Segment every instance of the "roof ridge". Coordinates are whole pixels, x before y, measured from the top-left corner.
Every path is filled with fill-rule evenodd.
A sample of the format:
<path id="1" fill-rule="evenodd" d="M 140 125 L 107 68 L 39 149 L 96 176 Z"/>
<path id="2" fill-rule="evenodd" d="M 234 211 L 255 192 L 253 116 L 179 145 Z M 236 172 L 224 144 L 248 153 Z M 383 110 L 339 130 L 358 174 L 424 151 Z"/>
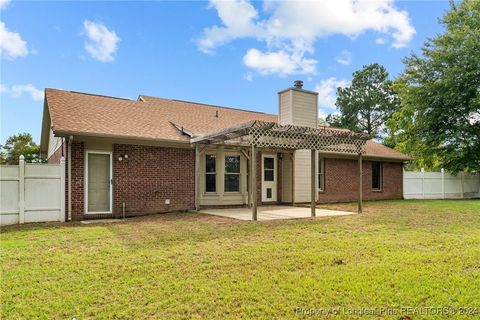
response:
<path id="1" fill-rule="evenodd" d="M 162 100 L 166 100 L 179 102 L 186 103 L 201 105 L 211 107 L 220 108 L 239 111 L 255 113 L 259 114 L 277 116 L 276 114 L 272 114 L 258 111 L 254 111 L 235 107 L 230 107 L 211 104 L 204 103 L 185 100 L 175 99 L 171 99 L 158 97 L 145 95 L 139 95 L 139 97 L 144 97 Z M 146 102 L 150 102 L 147 99 Z"/>
<path id="2" fill-rule="evenodd" d="M 118 97 L 106 95 L 99 94 L 89 93 L 74 91 L 69 91 L 70 93 L 81 94 L 93 96 L 109 98 L 121 100 L 132 101 L 137 101 L 127 98 Z"/>
<path id="3" fill-rule="evenodd" d="M 103 97 L 108 98 L 122 100 L 131 101 L 135 102 L 137 100 L 133 100 L 129 98 L 125 98 L 113 96 L 106 95 L 100 94 L 90 93 L 77 91 L 71 90 L 66 90 L 51 88 L 45 88 L 45 90 L 53 90 L 71 93 L 75 94 L 79 94 L 91 96 Z"/>

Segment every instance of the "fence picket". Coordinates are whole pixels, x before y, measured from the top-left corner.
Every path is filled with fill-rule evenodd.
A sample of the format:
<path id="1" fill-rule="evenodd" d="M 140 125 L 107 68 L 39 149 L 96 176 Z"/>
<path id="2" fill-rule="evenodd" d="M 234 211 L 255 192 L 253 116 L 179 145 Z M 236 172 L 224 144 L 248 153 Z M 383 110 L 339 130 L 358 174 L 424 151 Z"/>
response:
<path id="1" fill-rule="evenodd" d="M 480 198 L 480 174 L 475 174 L 461 173 L 455 176 L 445 172 L 443 169 L 439 172 L 426 172 L 422 169 L 420 172 L 404 171 L 403 180 L 403 194 L 405 199 L 451 199 L 474 198 Z"/>
<path id="2" fill-rule="evenodd" d="M 2 187 L 0 189 L 0 225 L 14 224 L 18 223 L 52 221 L 65 221 L 65 160 L 62 158 L 59 164 L 26 164 L 23 156 L 20 156 L 19 165 L 4 165 L 0 166 L 0 182 Z"/>

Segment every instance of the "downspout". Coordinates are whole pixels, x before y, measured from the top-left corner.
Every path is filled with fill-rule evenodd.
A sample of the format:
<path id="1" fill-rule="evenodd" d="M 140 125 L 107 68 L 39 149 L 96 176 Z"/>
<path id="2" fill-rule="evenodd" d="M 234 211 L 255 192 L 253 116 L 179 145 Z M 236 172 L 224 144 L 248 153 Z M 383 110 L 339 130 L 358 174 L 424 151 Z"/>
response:
<path id="1" fill-rule="evenodd" d="M 70 136 L 68 142 L 68 146 L 67 150 L 68 156 L 67 164 L 68 168 L 68 214 L 68 221 L 71 221 L 72 217 L 72 203 L 71 201 L 72 197 L 71 184 L 72 186 L 71 179 L 72 166 L 71 161 L 71 147 L 73 139 L 73 136 Z"/>

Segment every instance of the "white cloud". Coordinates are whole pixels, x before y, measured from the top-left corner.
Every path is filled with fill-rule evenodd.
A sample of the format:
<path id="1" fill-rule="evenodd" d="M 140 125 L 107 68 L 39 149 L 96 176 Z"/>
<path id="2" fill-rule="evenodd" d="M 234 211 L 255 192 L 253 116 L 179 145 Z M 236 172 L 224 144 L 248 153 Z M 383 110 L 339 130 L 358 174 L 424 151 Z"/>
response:
<path id="1" fill-rule="evenodd" d="M 236 0 L 232 1 L 218 0 L 210 0 L 210 7 L 216 8 L 219 18 L 223 21 L 223 26 L 214 26 L 203 30 L 203 35 L 198 41 L 198 45 L 200 50 L 205 53 L 211 53 L 217 47 L 237 38 L 248 37 L 258 33 L 262 32 L 260 25 L 256 25 L 254 20 L 258 19 L 258 13 L 251 3 L 246 0 Z"/>
<path id="2" fill-rule="evenodd" d="M 245 65 L 263 75 L 273 74 L 277 74 L 282 76 L 296 74 L 307 74 L 315 72 L 316 60 L 304 58 L 302 54 L 293 53 L 289 53 L 283 50 L 275 52 L 268 52 L 264 53 L 256 49 L 249 49 L 243 59 Z"/>
<path id="3" fill-rule="evenodd" d="M 376 44 L 382 45 L 386 43 L 386 39 L 384 38 L 378 38 L 375 40 Z"/>
<path id="4" fill-rule="evenodd" d="M 250 82 L 254 81 L 253 80 L 253 73 L 251 72 L 246 72 L 243 77 L 244 77 L 244 79 Z"/>
<path id="5" fill-rule="evenodd" d="M 350 85 L 350 82 L 346 80 L 338 80 L 332 77 L 325 80 L 323 80 L 315 87 L 315 91 L 318 92 L 318 97 L 319 115 L 325 117 L 330 113 L 335 113 L 335 108 L 336 96 L 336 92 L 338 87 L 345 87 Z M 327 113 L 327 109 L 331 110 Z"/>
<path id="6" fill-rule="evenodd" d="M 285 70 L 296 70 L 302 72 L 315 73 L 315 68 L 291 67 L 294 56 L 297 61 L 312 61 L 305 55 L 314 53 L 313 47 L 317 39 L 335 34 L 339 34 L 354 38 L 367 31 L 373 31 L 392 38 L 392 46 L 398 48 L 408 45 L 415 32 L 407 12 L 398 10 L 392 0 L 363 1 L 349 0 L 323 1 L 266 1 L 263 6 L 265 19 L 261 19 L 258 10 L 247 0 L 210 0 L 210 6 L 216 9 L 222 24 L 203 29 L 202 35 L 197 42 L 200 50 L 207 53 L 213 52 L 217 47 L 239 38 L 252 38 L 264 42 L 267 48 L 266 53 L 262 53 L 262 57 L 275 60 L 282 59 L 289 61 L 291 65 L 280 69 L 274 62 L 269 70 L 267 67 L 260 68 L 261 73 L 266 74 L 278 73 L 285 74 Z M 249 53 L 252 55 L 251 48 L 244 58 L 244 63 Z M 253 52 L 259 57 L 259 50 Z"/>
<path id="7" fill-rule="evenodd" d="M 347 51 L 348 50 L 344 50 L 336 57 L 336 61 L 341 64 L 346 65 L 350 65 L 352 61 L 352 56 L 351 52 Z"/>
<path id="8" fill-rule="evenodd" d="M 0 0 L 0 10 L 5 9 L 11 1 L 9 0 Z"/>
<path id="9" fill-rule="evenodd" d="M 114 55 L 118 48 L 118 42 L 121 40 L 114 31 L 110 31 L 103 23 L 96 23 L 88 20 L 84 20 L 84 26 L 85 32 L 88 39 L 85 44 L 85 50 L 90 54 L 92 58 L 102 62 L 110 62 L 115 60 Z"/>
<path id="10" fill-rule="evenodd" d="M 19 57 L 25 56 L 28 54 L 27 43 L 21 37 L 19 33 L 13 32 L 7 29 L 4 22 L 0 21 L 0 54 L 5 57 L 9 59 L 13 59 Z"/>
<path id="11" fill-rule="evenodd" d="M 41 90 L 37 89 L 34 85 L 30 84 L 16 85 L 11 86 L 10 88 L 4 85 L 0 84 L 0 93 L 8 93 L 13 98 L 19 98 L 23 96 L 25 94 L 29 95 L 33 100 L 38 101 L 42 101 L 44 98 L 44 92 Z"/>

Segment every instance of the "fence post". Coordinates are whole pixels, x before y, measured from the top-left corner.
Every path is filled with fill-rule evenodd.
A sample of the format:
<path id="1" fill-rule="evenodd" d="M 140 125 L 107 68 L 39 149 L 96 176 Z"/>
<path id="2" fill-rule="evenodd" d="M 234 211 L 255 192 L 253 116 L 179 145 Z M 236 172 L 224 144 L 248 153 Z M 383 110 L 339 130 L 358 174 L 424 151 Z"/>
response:
<path id="1" fill-rule="evenodd" d="M 461 172 L 461 197 L 463 200 L 464 196 L 464 172 Z"/>
<path id="2" fill-rule="evenodd" d="M 59 221 L 61 222 L 65 222 L 65 158 L 62 156 L 60 160 L 60 209 L 61 207 L 60 212 Z"/>
<path id="3" fill-rule="evenodd" d="M 445 181 L 444 172 L 444 168 L 441 168 L 441 172 L 442 186 L 442 199 L 445 199 Z"/>
<path id="4" fill-rule="evenodd" d="M 424 184 L 425 175 L 424 168 L 421 168 L 422 184 L 422 199 L 425 199 Z"/>
<path id="5" fill-rule="evenodd" d="M 22 224 L 25 222 L 25 163 L 24 156 L 20 154 L 19 161 L 19 204 L 18 202 L 19 210 L 19 223 Z"/>

